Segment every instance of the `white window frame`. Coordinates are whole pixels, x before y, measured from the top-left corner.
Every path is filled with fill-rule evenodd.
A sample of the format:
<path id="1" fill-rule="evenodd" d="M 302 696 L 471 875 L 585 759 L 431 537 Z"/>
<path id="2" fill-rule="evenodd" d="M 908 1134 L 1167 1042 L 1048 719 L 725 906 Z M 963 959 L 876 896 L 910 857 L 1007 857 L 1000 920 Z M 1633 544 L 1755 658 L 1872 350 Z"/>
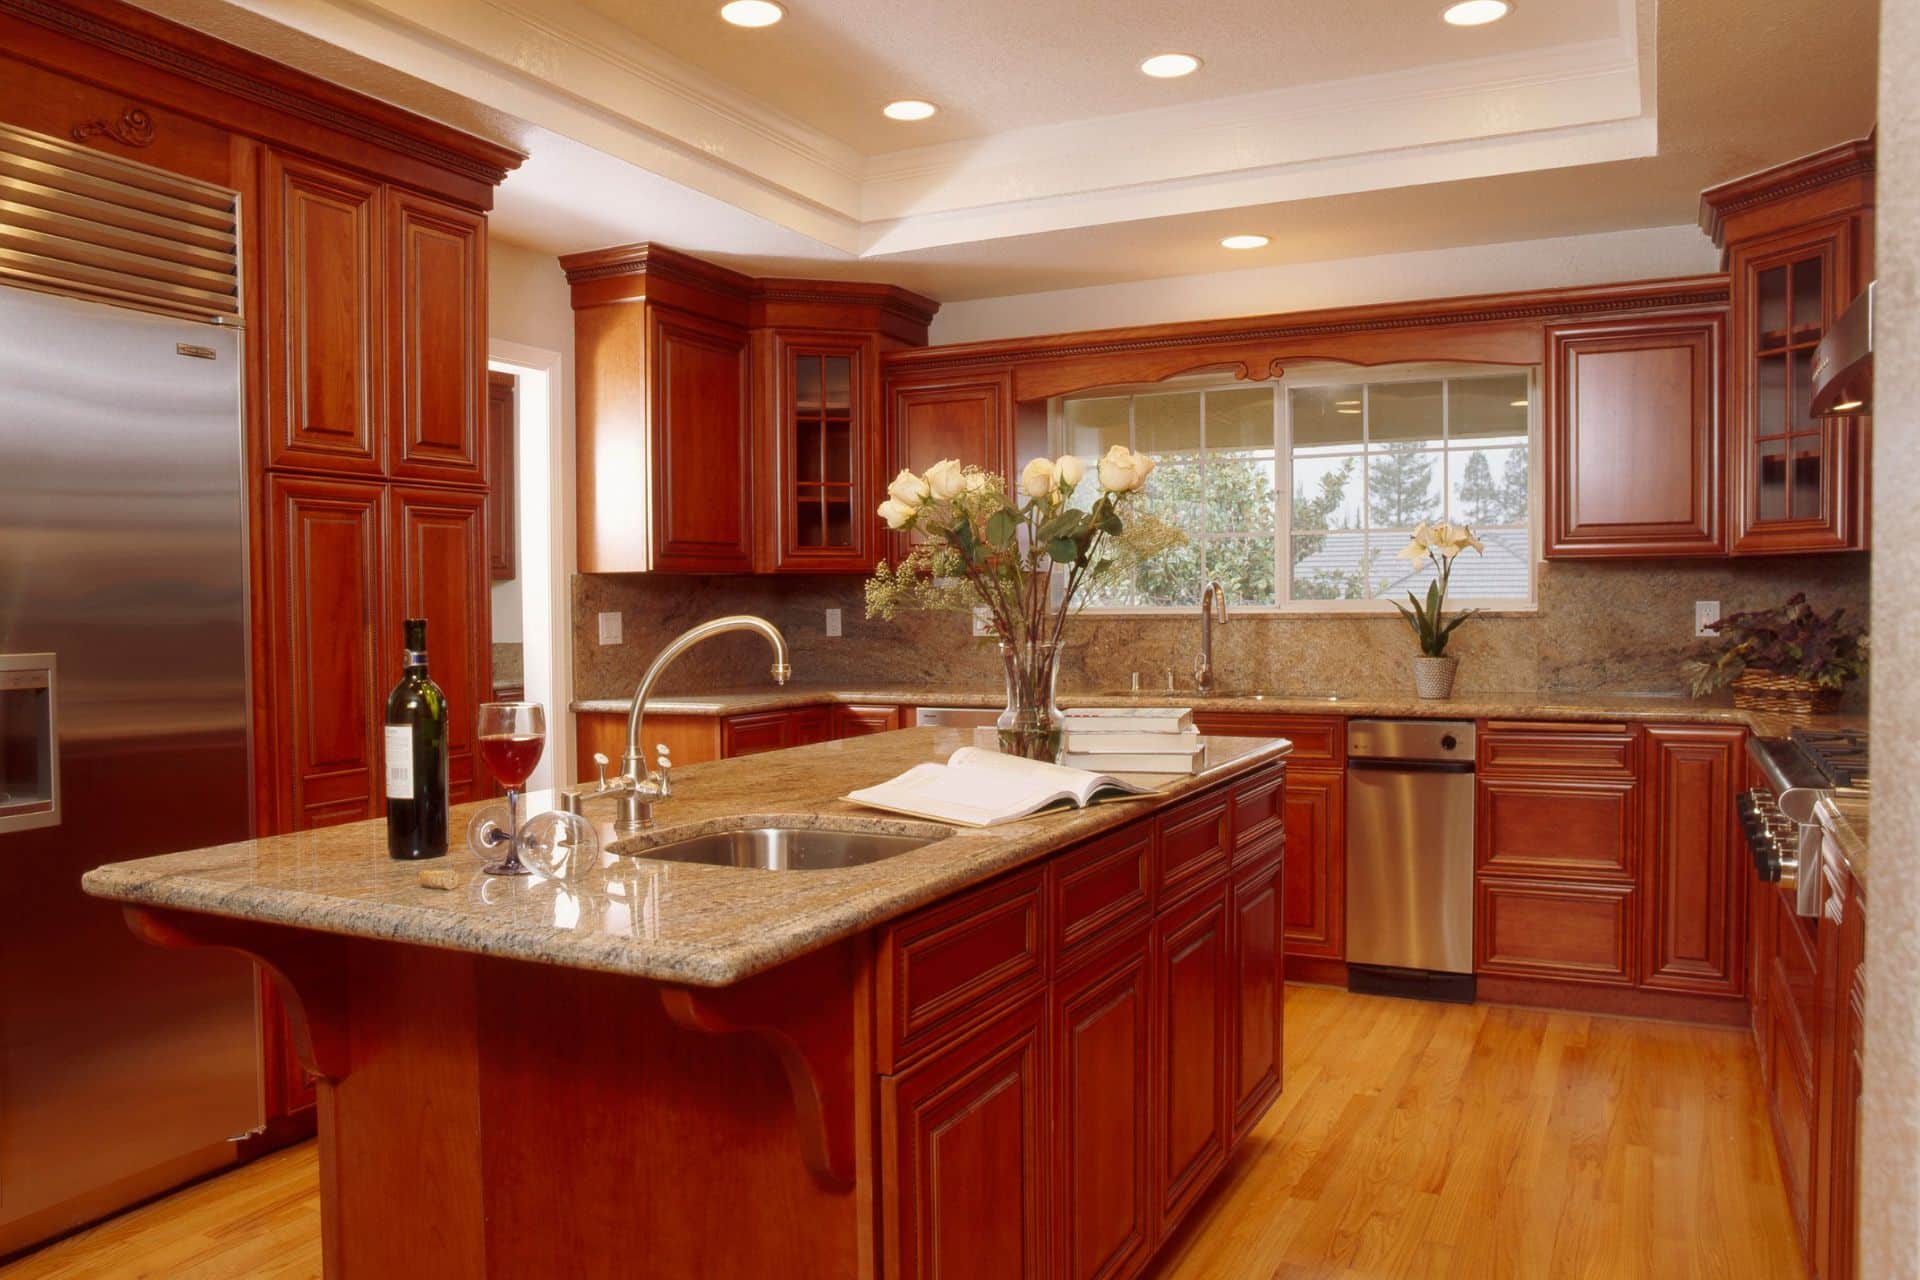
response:
<path id="1" fill-rule="evenodd" d="M 1376 386 L 1404 382 L 1525 374 L 1528 380 L 1527 439 L 1528 468 L 1527 551 L 1527 598 L 1448 596 L 1448 610 L 1475 608 L 1494 614 L 1528 614 L 1537 612 L 1541 550 L 1541 490 L 1542 476 L 1540 368 L 1474 363 L 1410 363 L 1379 367 L 1322 363 L 1296 366 L 1267 383 L 1205 373 L 1171 378 L 1161 382 L 1114 385 L 1051 398 L 1048 402 L 1049 446 L 1055 455 L 1067 452 L 1065 401 L 1268 386 L 1274 392 L 1275 522 L 1274 553 L 1277 602 L 1270 604 L 1232 602 L 1236 612 L 1259 615 L 1390 615 L 1398 613 L 1392 598 L 1333 599 L 1294 599 L 1291 561 L 1293 462 L 1289 389 L 1338 385 Z M 1174 616 L 1193 613 L 1195 605 L 1088 605 L 1084 612 L 1104 616 Z M 1361 468 L 1360 510 L 1366 511 L 1366 467 Z M 1129 447 L 1133 447 L 1133 413 L 1129 407 Z M 1443 470 L 1440 481 L 1444 498 L 1447 478 Z"/>

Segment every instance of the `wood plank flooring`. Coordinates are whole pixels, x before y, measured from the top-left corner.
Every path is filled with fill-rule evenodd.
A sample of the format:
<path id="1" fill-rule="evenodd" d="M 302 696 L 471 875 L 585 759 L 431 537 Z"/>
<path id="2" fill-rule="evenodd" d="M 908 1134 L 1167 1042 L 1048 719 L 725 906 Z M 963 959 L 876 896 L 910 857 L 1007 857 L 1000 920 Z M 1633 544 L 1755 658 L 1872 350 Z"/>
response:
<path id="1" fill-rule="evenodd" d="M 1459 1007 L 1366 997 L 1318 987 L 1289 987 L 1286 1010 L 1286 1089 L 1216 1188 L 1162 1252 L 1152 1280 L 1457 1277 L 1786 1280 L 1802 1278 L 1752 1051 L 1743 1032 L 1489 1006 Z M 310 1143 L 183 1191 L 0 1269 L 0 1280 L 160 1280 L 292 1280 L 320 1275 L 315 1151 Z"/>

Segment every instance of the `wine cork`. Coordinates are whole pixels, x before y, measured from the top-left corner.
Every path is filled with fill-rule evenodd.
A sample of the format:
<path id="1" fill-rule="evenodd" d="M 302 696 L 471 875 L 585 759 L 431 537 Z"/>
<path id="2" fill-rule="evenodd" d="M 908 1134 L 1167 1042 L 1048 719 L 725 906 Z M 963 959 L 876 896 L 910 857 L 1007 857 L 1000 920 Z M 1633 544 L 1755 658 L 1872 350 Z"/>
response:
<path id="1" fill-rule="evenodd" d="M 445 866 L 422 868 L 418 874 L 418 881 L 424 887 L 441 890 L 454 890 L 458 884 L 458 876 L 452 867 Z"/>

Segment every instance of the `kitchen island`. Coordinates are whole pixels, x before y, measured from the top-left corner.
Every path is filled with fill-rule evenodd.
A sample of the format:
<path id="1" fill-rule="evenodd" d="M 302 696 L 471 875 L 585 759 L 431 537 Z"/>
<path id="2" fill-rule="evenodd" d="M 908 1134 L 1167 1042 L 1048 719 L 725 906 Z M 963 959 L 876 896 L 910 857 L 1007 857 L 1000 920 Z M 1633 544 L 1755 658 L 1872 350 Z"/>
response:
<path id="1" fill-rule="evenodd" d="M 290 1007 L 302 1063 L 319 1079 L 324 1244 L 329 1276 L 959 1276 L 1133 1274 L 1142 1268 L 1279 1091 L 1284 740 L 1209 738 L 1205 771 L 1148 797 L 949 835 L 885 861 L 831 871 L 759 871 L 616 856 L 573 880 L 489 878 L 458 848 L 452 892 L 422 887 L 417 867 L 385 858 L 383 823 L 368 822 L 99 867 L 85 879 L 89 892 L 122 902 L 133 929 L 161 946 L 237 948 L 266 966 Z M 740 822 L 890 831 L 913 827 L 838 798 L 969 743 L 964 731 L 913 729 L 686 768 L 639 845 Z"/>

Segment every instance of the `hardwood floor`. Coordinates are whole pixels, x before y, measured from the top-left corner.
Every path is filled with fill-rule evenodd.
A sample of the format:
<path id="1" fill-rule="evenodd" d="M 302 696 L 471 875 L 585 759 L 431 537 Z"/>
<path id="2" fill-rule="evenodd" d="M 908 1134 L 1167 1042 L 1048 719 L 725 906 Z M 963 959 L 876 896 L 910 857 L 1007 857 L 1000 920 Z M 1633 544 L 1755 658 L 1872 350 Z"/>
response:
<path id="1" fill-rule="evenodd" d="M 1486 1006 L 1459 1007 L 1357 996 L 1326 988 L 1290 987 L 1286 1007 L 1287 1087 L 1218 1186 L 1164 1250 L 1153 1280 L 1433 1277 L 1594 1278 L 1793 1280 L 1802 1277 L 1749 1042 L 1741 1031 Z M 178 1193 L 0 1269 L 0 1280 L 167 1277 L 171 1280 L 289 1280 L 320 1275 L 315 1153 L 311 1143 Z"/>

